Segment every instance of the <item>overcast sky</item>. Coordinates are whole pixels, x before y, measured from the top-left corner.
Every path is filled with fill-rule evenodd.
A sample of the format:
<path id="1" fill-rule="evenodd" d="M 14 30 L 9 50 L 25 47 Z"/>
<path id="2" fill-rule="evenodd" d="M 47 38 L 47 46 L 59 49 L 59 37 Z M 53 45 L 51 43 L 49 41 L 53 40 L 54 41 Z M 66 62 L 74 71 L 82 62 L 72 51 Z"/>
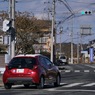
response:
<path id="1" fill-rule="evenodd" d="M 79 35 L 80 31 L 80 26 L 85 25 L 90 25 L 92 29 L 92 33 L 93 35 L 83 37 L 82 40 L 83 38 L 83 43 L 89 42 L 89 40 L 91 40 L 95 39 L 95 25 L 94 27 L 95 23 L 95 0 L 64 0 L 68 2 L 67 3 L 69 7 L 74 13 L 75 15 L 73 19 L 67 20 L 63 23 L 62 23 L 56 28 L 63 27 L 63 31 L 64 31 L 62 35 L 61 34 L 62 40 L 62 42 L 69 42 L 71 40 L 70 35 L 70 34 L 72 30 L 74 34 L 73 39 L 74 37 L 74 42 L 77 42 L 79 40 L 78 37 L 77 32 Z M 31 12 L 38 18 L 47 18 L 48 20 L 48 13 L 49 11 L 49 18 L 51 19 L 51 12 L 50 14 L 49 10 L 50 12 L 52 8 L 52 0 L 16 0 L 17 1 L 16 6 L 16 11 L 27 11 Z M 67 18 L 67 17 L 71 15 L 70 11 L 67 8 L 63 3 L 57 0 L 56 5 L 56 22 L 62 21 Z M 0 11 L 5 10 L 8 12 L 9 6 L 8 7 L 8 2 L 4 1 L 5 0 L 0 0 Z M 86 11 L 86 10 L 88 11 L 92 11 L 92 14 L 90 15 L 81 15 L 81 11 L 84 11 L 82 10 Z M 59 41 L 60 36 L 58 34 L 57 39 L 58 43 L 60 40 Z M 59 32 L 59 28 L 58 31 L 56 32 Z M 49 1 L 49 3 L 47 2 Z M 73 26 L 72 24 L 73 22 Z"/>

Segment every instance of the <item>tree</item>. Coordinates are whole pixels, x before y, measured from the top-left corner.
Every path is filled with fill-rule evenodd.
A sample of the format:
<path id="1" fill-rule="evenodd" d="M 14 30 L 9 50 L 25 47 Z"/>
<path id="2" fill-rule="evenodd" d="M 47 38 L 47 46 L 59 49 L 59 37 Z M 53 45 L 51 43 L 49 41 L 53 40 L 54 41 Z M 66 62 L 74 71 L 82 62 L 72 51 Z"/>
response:
<path id="1" fill-rule="evenodd" d="M 15 43 L 16 53 L 15 51 L 16 54 L 23 53 L 35 53 L 33 47 L 34 44 L 38 44 L 39 42 L 38 38 L 43 37 L 45 33 L 46 34 L 48 31 L 49 33 L 49 29 L 51 25 L 51 21 L 46 20 L 42 20 L 38 19 L 33 15 L 30 14 L 32 13 L 26 12 L 16 12 L 15 21 L 15 31 L 16 37 L 15 35 L 16 41 L 15 40 L 16 44 Z M 3 22 L 4 18 L 8 18 L 8 16 L 7 12 L 3 11 L 5 12 L 2 12 L 2 20 Z M 2 22 L 1 23 L 2 25 Z"/>
<path id="2" fill-rule="evenodd" d="M 30 15 L 30 13 L 26 12 L 20 13 L 22 12 L 18 12 L 16 15 L 16 21 L 15 19 L 16 27 L 16 54 L 20 53 L 18 52 L 27 53 L 34 53 L 33 46 L 35 44 L 39 43 L 38 40 L 38 38 L 43 37 L 45 33 L 49 31 L 49 27 L 51 26 L 47 24 L 50 24 L 50 21 L 42 20 L 40 20 L 35 17 Z M 48 30 L 48 31 L 45 31 L 47 28 Z M 44 32 L 43 29 L 44 29 L 45 29 Z"/>
<path id="3" fill-rule="evenodd" d="M 34 53 L 33 46 L 33 44 L 37 42 L 36 40 L 37 36 L 36 30 L 37 31 L 39 31 L 38 27 L 34 24 L 34 21 L 37 19 L 33 16 L 34 17 L 30 17 L 29 13 L 25 12 L 26 13 L 18 13 L 16 16 L 16 23 L 15 21 L 16 25 L 16 54 L 20 53 L 18 52 L 27 53 Z"/>

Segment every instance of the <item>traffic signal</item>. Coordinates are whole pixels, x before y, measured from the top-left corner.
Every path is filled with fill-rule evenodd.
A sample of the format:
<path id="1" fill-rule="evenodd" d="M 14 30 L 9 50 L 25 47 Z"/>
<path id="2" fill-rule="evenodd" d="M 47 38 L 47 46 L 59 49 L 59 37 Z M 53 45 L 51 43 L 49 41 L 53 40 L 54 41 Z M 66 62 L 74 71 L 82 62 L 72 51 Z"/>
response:
<path id="1" fill-rule="evenodd" d="M 82 16 L 83 15 L 87 14 L 88 15 L 92 14 L 92 12 L 90 11 L 81 11 Z"/>
<path id="2" fill-rule="evenodd" d="M 3 31 L 5 32 L 10 31 L 8 30 L 12 27 L 11 26 L 12 21 L 10 20 L 5 19 L 3 22 Z"/>

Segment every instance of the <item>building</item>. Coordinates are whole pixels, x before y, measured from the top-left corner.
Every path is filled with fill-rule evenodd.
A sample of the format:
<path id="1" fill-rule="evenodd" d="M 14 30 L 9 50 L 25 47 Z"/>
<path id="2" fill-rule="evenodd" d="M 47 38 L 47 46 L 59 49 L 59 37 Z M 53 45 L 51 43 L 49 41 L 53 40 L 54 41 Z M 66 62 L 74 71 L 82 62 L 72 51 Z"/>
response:
<path id="1" fill-rule="evenodd" d="M 50 47 L 51 47 L 50 43 L 51 29 L 51 21 L 47 20 L 39 20 L 37 21 L 39 25 L 41 25 L 41 28 L 39 32 L 38 31 L 39 35 L 41 33 L 44 35 L 42 36 L 37 39 L 38 43 L 39 44 L 34 44 L 35 53 L 45 52 L 49 52 L 50 54 Z M 39 23 L 43 23 L 43 26 L 42 24 Z"/>
<path id="2" fill-rule="evenodd" d="M 0 35 L 0 44 L 3 44 L 4 40 L 2 35 Z"/>

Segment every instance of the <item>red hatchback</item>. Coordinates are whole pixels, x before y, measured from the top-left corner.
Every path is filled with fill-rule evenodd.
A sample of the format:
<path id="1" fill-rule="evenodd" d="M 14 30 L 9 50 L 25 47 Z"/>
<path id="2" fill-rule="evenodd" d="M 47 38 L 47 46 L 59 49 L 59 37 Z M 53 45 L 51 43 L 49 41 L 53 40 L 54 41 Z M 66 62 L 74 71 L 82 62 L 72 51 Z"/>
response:
<path id="1" fill-rule="evenodd" d="M 13 58 L 12 59 L 6 67 L 6 69 L 3 75 L 3 81 L 5 89 L 11 89 L 12 85 L 21 84 L 22 84 L 26 87 L 28 87 L 33 84 L 34 84 L 38 87 L 36 88 L 43 88 L 45 84 L 50 83 L 54 83 L 54 86 L 58 86 L 60 85 L 61 77 L 60 73 L 57 67 L 45 56 L 38 54 L 34 54 L 32 55 L 18 55 Z"/>

